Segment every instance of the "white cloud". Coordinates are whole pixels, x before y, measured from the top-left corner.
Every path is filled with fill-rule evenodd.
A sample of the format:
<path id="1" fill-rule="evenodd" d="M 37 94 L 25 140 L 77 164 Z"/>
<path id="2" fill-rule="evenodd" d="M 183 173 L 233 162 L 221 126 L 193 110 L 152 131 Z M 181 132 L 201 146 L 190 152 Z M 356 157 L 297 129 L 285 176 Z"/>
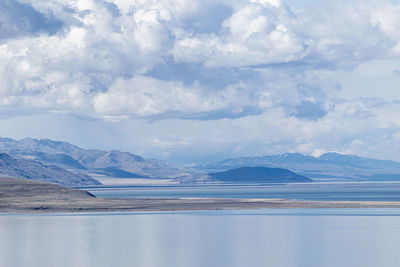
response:
<path id="1" fill-rule="evenodd" d="M 393 71 L 400 69 L 396 60 L 400 55 L 400 5 L 377 1 L 332 1 L 327 5 L 308 10 L 291 10 L 285 1 L 273 0 L 225 1 L 153 0 L 98 0 L 22 0 L 2 2 L 0 8 L 0 117 L 10 117 L 21 114 L 51 112 L 117 121 L 118 125 L 140 118 L 158 120 L 154 127 L 144 126 L 156 131 L 170 123 L 177 127 L 184 124 L 185 130 L 181 134 L 170 128 L 168 138 L 161 135 L 149 136 L 149 141 L 143 141 L 143 147 L 164 144 L 165 149 L 172 149 L 172 143 L 186 148 L 192 143 L 196 149 L 208 151 L 213 147 L 220 152 L 241 154 L 252 153 L 298 151 L 317 154 L 331 149 L 367 154 L 372 152 L 367 147 L 375 139 L 390 152 L 380 152 L 383 157 L 394 154 L 392 147 L 383 143 L 398 144 L 399 138 L 398 104 L 393 100 L 398 95 L 394 91 L 398 78 Z M 25 23 L 18 23 L 18 12 L 27 7 L 30 11 L 19 15 Z M 344 72 L 358 81 L 340 79 Z M 376 78 L 384 88 L 376 88 L 371 81 Z M 367 73 L 363 73 L 363 65 L 372 64 Z M 379 68 L 389 60 L 393 61 L 388 68 Z M 376 65 L 370 63 L 377 60 L 384 63 Z"/>
<path id="2" fill-rule="evenodd" d="M 175 42 L 173 53 L 174 59 L 178 62 L 199 62 L 208 67 L 237 67 L 251 65 L 276 63 L 294 61 L 302 59 L 306 51 L 306 44 L 307 40 L 302 40 L 295 35 L 287 24 L 291 21 L 286 17 L 291 16 L 283 9 L 275 12 L 270 9 L 277 5 L 260 5 L 256 3 L 252 4 L 251 3 L 239 9 L 223 22 L 221 31 L 218 36 L 214 34 L 184 35 Z"/>
<path id="3" fill-rule="evenodd" d="M 180 82 L 168 81 L 161 81 L 153 78 L 142 76 L 136 76 L 130 79 L 118 79 L 111 84 L 108 91 L 95 96 L 94 101 L 94 109 L 97 114 L 102 115 L 130 116 L 132 114 L 137 117 L 143 117 L 159 115 L 171 113 L 174 114 L 183 114 L 183 116 L 203 112 L 218 110 L 227 106 L 220 96 L 206 95 L 198 84 L 187 86 Z"/>
<path id="4" fill-rule="evenodd" d="M 22 36 L 5 39 L 0 45 L 0 89 L 1 101 L 10 107 L 19 106 L 19 110 L 56 110 L 93 117 L 122 116 L 121 118 L 155 116 L 167 118 L 179 113 L 181 117 L 194 118 L 200 113 L 212 112 L 221 114 L 209 118 L 262 112 L 266 109 L 281 106 L 288 116 L 328 109 L 330 98 L 335 97 L 336 91 L 334 83 L 326 84 L 323 70 L 333 65 L 347 67 L 378 57 L 390 46 L 394 52 L 400 40 L 397 30 L 399 22 L 396 16 L 399 6 L 371 3 L 361 4 L 343 3 L 321 11 L 321 16 L 304 12 L 294 13 L 289 11 L 288 7 L 276 0 L 256 0 L 248 2 L 220 2 L 233 10 L 231 14 L 220 23 L 220 31 L 210 33 L 196 32 L 195 28 L 187 27 L 191 18 L 206 5 L 211 5 L 211 1 L 166 0 L 162 1 L 142 0 L 133 1 L 117 0 L 107 2 L 98 1 L 68 0 L 36 1 L 24 0 L 25 4 L 35 8 L 35 16 L 53 16 L 64 24 L 55 35 L 40 31 Z M 161 65 L 172 66 L 180 64 L 200 64 L 198 76 L 188 83 L 174 77 L 160 79 L 147 73 Z M 213 68 L 223 72 L 225 68 L 236 68 L 235 80 L 223 87 L 210 86 L 200 77 L 207 68 Z M 145 89 L 136 84 L 137 80 L 146 77 L 153 83 Z M 244 67 L 266 65 L 271 66 L 264 71 Z M 112 103 L 120 103 L 117 107 L 108 107 Z M 254 73 L 250 79 L 245 76 L 250 72 Z M 7 6 L 0 6 L 3 11 L 7 11 Z M 131 91 L 124 87 L 136 88 Z"/>
<path id="5" fill-rule="evenodd" d="M 259 3 L 263 5 L 270 5 L 276 7 L 280 7 L 282 3 L 282 1 L 280 0 L 250 0 L 250 2 L 255 3 Z"/>

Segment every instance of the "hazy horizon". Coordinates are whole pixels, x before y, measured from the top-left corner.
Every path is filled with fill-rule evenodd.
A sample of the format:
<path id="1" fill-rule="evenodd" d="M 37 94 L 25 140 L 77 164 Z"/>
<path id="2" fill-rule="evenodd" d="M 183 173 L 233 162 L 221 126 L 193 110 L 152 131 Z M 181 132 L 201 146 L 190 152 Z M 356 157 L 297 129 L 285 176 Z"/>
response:
<path id="1" fill-rule="evenodd" d="M 354 156 L 371 159 L 381 160 L 396 161 L 392 159 L 382 159 L 371 157 L 363 157 L 359 155 L 353 154 L 345 154 L 334 151 L 325 151 L 324 153 L 316 155 L 309 154 L 296 152 L 292 152 L 288 152 L 271 154 L 249 155 L 239 155 L 236 157 L 232 157 L 228 156 L 224 158 L 218 157 L 213 159 L 209 159 L 204 161 L 191 162 L 187 161 L 187 162 L 183 161 L 179 162 L 175 161 L 168 161 L 171 163 L 178 164 L 189 167 L 198 165 L 197 166 L 206 164 L 210 163 L 210 164 L 226 160 L 242 158 L 253 158 L 269 156 L 279 156 L 287 154 L 294 154 L 298 153 L 305 156 L 309 156 L 317 158 L 329 154 L 337 154 L 349 156 Z M 49 140 L 57 142 L 65 142 L 72 145 L 79 147 L 80 149 L 87 150 L 93 149 L 96 150 L 103 150 L 107 151 L 118 150 L 122 152 L 127 152 L 139 156 L 144 156 L 138 154 L 133 151 L 128 151 L 123 149 L 111 148 L 88 147 L 82 146 L 63 140 L 58 140 L 47 138 L 36 138 L 28 137 L 18 138 L 13 138 L 2 136 L 0 138 L 11 139 L 18 141 L 25 139 L 44 140 Z M 150 158 L 144 157 L 145 159 L 154 160 L 163 160 L 160 158 Z"/>

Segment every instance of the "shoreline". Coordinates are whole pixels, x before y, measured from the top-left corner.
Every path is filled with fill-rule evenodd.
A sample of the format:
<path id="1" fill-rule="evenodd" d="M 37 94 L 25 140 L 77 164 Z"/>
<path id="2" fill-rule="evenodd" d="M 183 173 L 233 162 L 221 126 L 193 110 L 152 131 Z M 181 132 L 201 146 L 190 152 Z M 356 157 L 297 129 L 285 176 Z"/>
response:
<path id="1" fill-rule="evenodd" d="M 255 209 L 297 209 L 320 208 L 400 208 L 400 201 L 314 201 L 283 199 L 266 199 L 206 198 L 106 198 L 98 198 L 94 196 L 86 191 L 76 189 L 68 188 L 54 184 L 23 179 L 11 178 L 0 178 L 0 213 L 9 214 L 61 213 L 122 212 L 140 212 L 183 211 L 206 210 L 232 210 Z"/>
<path id="2" fill-rule="evenodd" d="M 301 201 L 282 199 L 183 199 L 113 199 L 96 198 L 84 201 L 80 200 L 72 201 L 26 201 L 10 202 L 6 205 L 0 203 L 0 214 L 33 214 L 64 213 L 68 213 L 119 212 L 151 212 L 174 211 L 226 210 L 275 209 L 322 209 L 332 208 L 336 209 L 359 208 L 400 208 L 400 202 L 359 201 Z"/>

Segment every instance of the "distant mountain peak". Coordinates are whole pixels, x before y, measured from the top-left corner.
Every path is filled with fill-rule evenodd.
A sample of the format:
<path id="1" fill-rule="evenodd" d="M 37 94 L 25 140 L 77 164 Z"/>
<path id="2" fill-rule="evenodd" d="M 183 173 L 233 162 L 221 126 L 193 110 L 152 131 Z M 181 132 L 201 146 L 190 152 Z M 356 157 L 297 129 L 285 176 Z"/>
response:
<path id="1" fill-rule="evenodd" d="M 36 153 L 41 152 L 54 154 L 63 153 L 71 153 L 82 149 L 67 142 L 59 141 L 55 141 L 48 139 L 35 139 L 30 137 L 26 137 L 19 140 L 8 138 L 0 138 L 0 151 L 6 152 L 15 155 L 25 154 L 27 155 Z"/>
<path id="2" fill-rule="evenodd" d="M 70 153 L 82 149 L 65 141 L 55 141 L 47 138 L 41 139 L 35 139 L 28 137 L 21 140 L 23 142 L 29 142 L 38 145 L 53 149 L 56 151 L 62 152 L 66 152 Z"/>

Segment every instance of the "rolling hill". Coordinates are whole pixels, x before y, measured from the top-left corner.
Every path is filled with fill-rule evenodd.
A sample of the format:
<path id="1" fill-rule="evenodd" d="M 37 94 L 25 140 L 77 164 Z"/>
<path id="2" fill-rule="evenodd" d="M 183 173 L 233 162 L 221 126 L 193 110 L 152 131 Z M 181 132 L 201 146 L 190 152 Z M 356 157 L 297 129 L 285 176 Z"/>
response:
<path id="1" fill-rule="evenodd" d="M 312 182 L 312 180 L 306 177 L 297 174 L 293 172 L 286 169 L 279 168 L 257 167 L 240 167 L 242 168 L 233 169 L 226 171 L 214 173 L 209 173 L 209 176 L 216 180 L 224 182 L 252 183 L 282 183 L 305 182 Z"/>

